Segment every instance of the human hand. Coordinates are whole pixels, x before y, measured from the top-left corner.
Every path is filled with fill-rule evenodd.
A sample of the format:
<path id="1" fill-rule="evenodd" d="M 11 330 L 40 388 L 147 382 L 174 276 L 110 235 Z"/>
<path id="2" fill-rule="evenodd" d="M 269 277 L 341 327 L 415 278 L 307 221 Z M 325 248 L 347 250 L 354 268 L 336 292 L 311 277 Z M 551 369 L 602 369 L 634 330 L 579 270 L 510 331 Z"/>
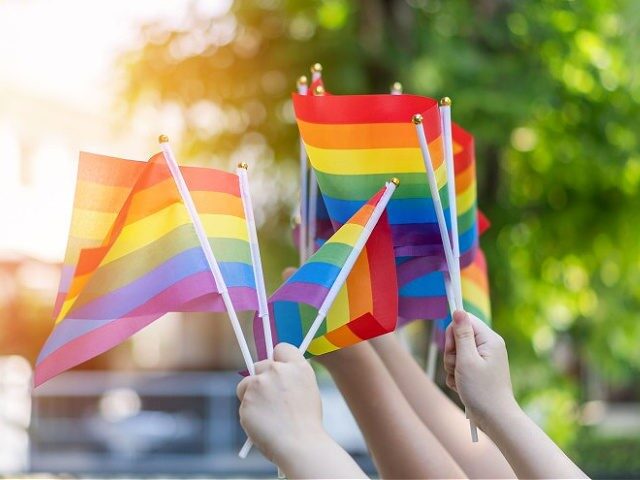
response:
<path id="1" fill-rule="evenodd" d="M 455 311 L 453 317 L 453 321 L 446 330 L 444 357 L 444 367 L 447 374 L 446 385 L 458 393 L 470 416 L 481 428 L 491 415 L 502 412 L 509 408 L 517 407 L 513 394 L 509 370 L 508 357 L 504 340 L 489 327 L 476 317 L 463 311 Z"/>
<path id="2" fill-rule="evenodd" d="M 283 457 L 313 444 L 327 436 L 322 426 L 322 409 L 319 391 L 313 370 L 300 352 L 294 346 L 281 342 L 274 348 L 274 360 L 264 360 L 255 364 L 256 374 L 243 379 L 237 387 L 237 395 L 241 402 L 239 413 L 241 426 L 266 457 L 278 464 Z"/>

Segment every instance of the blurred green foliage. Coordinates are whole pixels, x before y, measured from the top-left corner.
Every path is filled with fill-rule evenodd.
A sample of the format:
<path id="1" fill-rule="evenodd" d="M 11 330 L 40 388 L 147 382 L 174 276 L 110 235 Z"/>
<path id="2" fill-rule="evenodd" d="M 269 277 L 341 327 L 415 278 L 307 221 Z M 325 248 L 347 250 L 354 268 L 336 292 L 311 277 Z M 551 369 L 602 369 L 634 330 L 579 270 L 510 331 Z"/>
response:
<path id="1" fill-rule="evenodd" d="M 180 110 L 184 122 L 181 146 L 184 159 L 228 168 L 235 158 L 276 164 L 279 171 L 296 169 L 297 135 L 289 96 L 297 79 L 315 61 L 323 63 L 325 84 L 334 93 L 385 93 L 393 81 L 402 81 L 405 92 L 452 97 L 454 119 L 476 135 L 480 206 L 494 223 L 482 241 L 490 266 L 494 326 L 507 340 L 517 394 L 557 440 L 566 445 L 574 439 L 578 404 L 588 397 L 583 379 L 593 377 L 606 378 L 612 390 L 623 389 L 629 398 L 640 398 L 639 386 L 631 381 L 640 377 L 640 160 L 638 130 L 640 91 L 640 2 L 629 0 L 538 1 L 478 0 L 362 0 L 247 0 L 235 2 L 225 14 L 209 15 L 194 3 L 190 14 L 177 25 L 144 25 L 142 47 L 121 57 L 126 74 L 125 91 L 130 108 L 169 105 Z M 262 230 L 268 262 L 269 284 L 275 287 L 281 267 L 296 260 L 286 232 L 296 198 L 291 194 Z"/>

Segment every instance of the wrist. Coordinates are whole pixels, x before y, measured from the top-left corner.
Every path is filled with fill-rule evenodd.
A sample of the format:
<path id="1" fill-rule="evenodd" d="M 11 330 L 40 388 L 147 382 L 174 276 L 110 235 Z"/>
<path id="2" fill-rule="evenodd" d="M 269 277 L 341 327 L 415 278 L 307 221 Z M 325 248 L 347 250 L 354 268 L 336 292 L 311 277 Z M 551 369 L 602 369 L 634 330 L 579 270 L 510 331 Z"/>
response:
<path id="1" fill-rule="evenodd" d="M 303 432 L 297 435 L 283 435 L 280 442 L 275 445 L 273 452 L 273 461 L 277 465 L 285 472 L 289 471 L 289 466 L 293 463 L 303 461 L 307 458 L 316 456 L 319 448 L 323 448 L 323 446 L 334 442 L 321 425 L 315 427 L 310 427 Z"/>
<path id="2" fill-rule="evenodd" d="M 360 342 L 360 343 L 313 358 L 319 363 L 325 367 L 332 374 L 336 371 L 342 368 L 347 368 L 357 363 L 358 359 L 362 356 L 364 351 L 368 348 L 372 348 L 365 342 Z"/>
<path id="3" fill-rule="evenodd" d="M 486 434 L 491 437 L 517 420 L 524 413 L 514 398 L 512 394 L 507 394 L 501 400 L 492 403 L 485 408 L 478 408 L 470 410 L 470 416 Z"/>

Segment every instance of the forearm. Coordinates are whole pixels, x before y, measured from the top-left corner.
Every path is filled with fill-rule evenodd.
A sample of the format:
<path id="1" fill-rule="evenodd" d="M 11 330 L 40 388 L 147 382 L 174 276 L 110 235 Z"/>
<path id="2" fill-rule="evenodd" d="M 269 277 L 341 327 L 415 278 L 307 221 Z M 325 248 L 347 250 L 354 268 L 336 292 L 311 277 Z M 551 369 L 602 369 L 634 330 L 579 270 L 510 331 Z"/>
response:
<path id="1" fill-rule="evenodd" d="M 485 414 L 480 414 L 481 424 L 486 432 L 500 449 L 513 468 L 518 478 L 540 479 L 551 478 L 588 478 L 543 431 L 540 427 L 527 416 L 514 400 L 511 405 Z"/>
<path id="2" fill-rule="evenodd" d="M 372 344 L 401 391 L 421 420 L 433 433 L 470 478 L 513 478 L 515 474 L 502 454 L 489 438 L 481 432 L 478 444 L 470 441 L 469 423 L 461 409 L 452 401 L 429 379 L 410 353 L 401 344 L 395 334 L 391 333 L 372 340 Z"/>
<path id="3" fill-rule="evenodd" d="M 380 474 L 384 478 L 462 478 L 465 474 L 431 432 L 424 426 L 400 391 L 382 362 L 370 345 L 364 342 L 322 358 L 322 363 L 326 366 L 349 406 L 365 438 Z"/>
<path id="4" fill-rule="evenodd" d="M 325 478 L 337 479 L 346 478 L 363 479 L 367 477 L 350 455 L 343 449 L 327 434 L 323 432 L 311 437 L 306 441 L 299 439 L 292 439 L 289 447 L 278 453 L 274 461 L 288 478 L 306 479 Z"/>

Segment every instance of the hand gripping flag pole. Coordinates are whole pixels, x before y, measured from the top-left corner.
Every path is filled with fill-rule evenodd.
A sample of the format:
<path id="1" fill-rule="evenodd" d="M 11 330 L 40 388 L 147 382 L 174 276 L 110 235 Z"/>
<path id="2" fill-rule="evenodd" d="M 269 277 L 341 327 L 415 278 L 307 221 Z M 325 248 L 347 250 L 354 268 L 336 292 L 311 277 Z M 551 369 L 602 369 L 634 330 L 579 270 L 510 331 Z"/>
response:
<path id="1" fill-rule="evenodd" d="M 449 236 L 443 209 L 440 198 L 434 171 L 424 129 L 422 125 L 423 117 L 419 114 L 415 114 L 412 120 L 415 126 L 421 150 L 427 173 L 427 177 L 430 191 L 434 205 L 439 228 L 444 250 L 445 258 L 453 292 L 453 305 L 456 310 L 463 310 L 463 305 L 462 298 L 460 269 L 459 262 L 456 261 Z M 478 439 L 477 428 L 474 423 L 470 419 L 470 426 L 472 441 L 477 443 Z"/>
<path id="2" fill-rule="evenodd" d="M 248 371 L 253 375 L 254 373 L 254 364 L 245 338 L 218 263 L 215 257 L 194 203 L 192 198 L 169 143 L 169 138 L 165 135 L 159 136 L 159 142 L 166 162 L 172 175 L 195 229 L 200 244 L 226 309 Z"/>

